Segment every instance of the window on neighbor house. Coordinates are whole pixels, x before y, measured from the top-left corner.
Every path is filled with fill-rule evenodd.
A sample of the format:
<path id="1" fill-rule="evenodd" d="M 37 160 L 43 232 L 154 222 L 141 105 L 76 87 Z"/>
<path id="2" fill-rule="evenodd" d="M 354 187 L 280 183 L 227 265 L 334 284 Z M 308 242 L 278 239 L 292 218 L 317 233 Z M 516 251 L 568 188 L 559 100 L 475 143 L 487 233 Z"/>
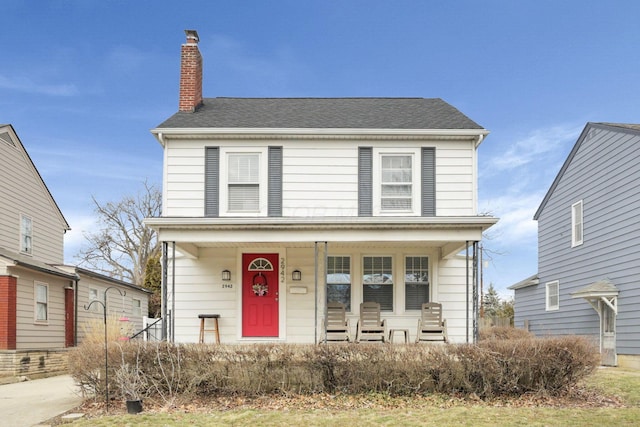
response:
<path id="1" fill-rule="evenodd" d="M 559 310 L 559 281 L 554 281 L 546 283 L 546 311 Z"/>
<path id="2" fill-rule="evenodd" d="M 259 165 L 261 156 L 257 153 L 233 153 L 228 155 L 228 211 L 233 212 L 258 212 L 260 207 L 260 169 Z"/>
<path id="3" fill-rule="evenodd" d="M 90 310 L 94 312 L 99 312 L 100 310 L 100 304 L 96 304 L 90 305 L 93 301 L 99 300 L 98 295 L 98 290 L 95 288 L 89 288 L 89 301 L 88 303 L 90 306 Z"/>
<path id="4" fill-rule="evenodd" d="M 142 315 L 141 304 L 141 300 L 139 299 L 133 298 L 132 301 L 132 315 L 135 316 L 140 316 Z"/>
<path id="5" fill-rule="evenodd" d="M 421 310 L 422 304 L 429 301 L 429 280 L 428 257 L 414 256 L 407 256 L 405 259 L 405 310 Z"/>
<path id="6" fill-rule="evenodd" d="M 21 215 L 20 241 L 20 252 L 26 254 L 32 254 L 32 220 L 29 216 Z"/>
<path id="7" fill-rule="evenodd" d="M 380 195 L 381 211 L 386 212 L 405 212 L 413 210 L 412 197 L 413 199 L 413 190 L 412 155 L 381 155 L 381 184 Z"/>
<path id="8" fill-rule="evenodd" d="M 351 269 L 350 256 L 327 256 L 327 300 L 328 302 L 332 301 L 339 302 L 345 305 L 346 311 L 351 311 L 351 276 L 350 271 Z"/>
<path id="9" fill-rule="evenodd" d="M 367 302 L 372 301 L 380 304 L 381 311 L 393 311 L 393 281 L 392 260 L 392 256 L 365 256 L 363 259 L 363 302 Z"/>
<path id="10" fill-rule="evenodd" d="M 571 210 L 572 214 L 572 247 L 574 247 L 583 244 L 583 230 L 584 232 L 583 223 L 583 204 L 582 200 L 573 204 Z"/>
<path id="11" fill-rule="evenodd" d="M 35 282 L 35 320 L 38 322 L 46 322 L 48 319 L 48 285 L 44 283 L 39 283 Z"/>

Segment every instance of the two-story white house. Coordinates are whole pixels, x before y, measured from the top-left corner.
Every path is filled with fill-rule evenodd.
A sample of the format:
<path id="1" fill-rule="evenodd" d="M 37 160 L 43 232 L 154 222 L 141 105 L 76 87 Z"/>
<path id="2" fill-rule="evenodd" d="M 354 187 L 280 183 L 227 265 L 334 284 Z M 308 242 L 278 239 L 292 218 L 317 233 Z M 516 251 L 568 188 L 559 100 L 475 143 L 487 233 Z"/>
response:
<path id="1" fill-rule="evenodd" d="M 202 98 L 202 63 L 196 31 L 188 30 L 186 43 L 182 45 L 179 111 L 151 131 L 164 149 L 162 217 L 146 219 L 146 224 L 156 230 L 164 246 L 164 310 L 168 339 L 180 342 L 198 342 L 201 314 L 218 314 L 221 342 L 272 342 L 315 343 L 323 340 L 323 320 L 327 299 L 344 303 L 355 327 L 361 301 L 377 301 L 390 328 L 407 328 L 413 339 L 422 302 L 434 301 L 442 303 L 451 342 L 473 341 L 478 283 L 477 244 L 496 218 L 477 214 L 477 148 L 489 132 L 441 99 L 407 98 Z"/>

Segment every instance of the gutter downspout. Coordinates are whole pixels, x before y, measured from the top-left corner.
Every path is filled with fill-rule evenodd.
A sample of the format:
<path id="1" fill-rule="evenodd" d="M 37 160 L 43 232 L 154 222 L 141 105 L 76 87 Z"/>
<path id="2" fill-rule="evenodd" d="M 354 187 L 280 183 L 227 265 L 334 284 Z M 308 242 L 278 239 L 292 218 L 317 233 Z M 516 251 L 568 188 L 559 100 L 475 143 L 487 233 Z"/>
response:
<path id="1" fill-rule="evenodd" d="M 318 310 L 318 244 L 317 240 L 314 244 L 314 257 L 315 261 L 314 264 L 315 268 L 314 275 L 314 289 L 315 293 L 314 306 L 314 343 L 318 344 Z"/>
<path id="2" fill-rule="evenodd" d="M 469 282 L 469 241 L 466 241 L 466 272 L 465 276 L 466 280 L 466 343 L 469 343 L 469 324 L 470 320 L 469 309 L 469 287 L 470 289 Z"/>

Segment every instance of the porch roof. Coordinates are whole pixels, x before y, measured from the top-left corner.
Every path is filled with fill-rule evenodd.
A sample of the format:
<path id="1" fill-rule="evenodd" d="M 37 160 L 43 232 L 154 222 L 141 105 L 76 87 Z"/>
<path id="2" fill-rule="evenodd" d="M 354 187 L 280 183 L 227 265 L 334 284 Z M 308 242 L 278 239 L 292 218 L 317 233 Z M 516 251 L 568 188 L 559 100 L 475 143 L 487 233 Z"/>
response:
<path id="1" fill-rule="evenodd" d="M 144 223 L 158 232 L 160 241 L 174 241 L 185 252 L 197 257 L 197 247 L 224 247 L 252 245 L 284 244 L 298 246 L 312 245 L 316 242 L 324 241 L 341 245 L 364 244 L 405 245 L 410 244 L 439 247 L 443 257 L 451 256 L 464 249 L 468 242 L 481 240 L 483 231 L 497 222 L 498 218 L 486 216 L 464 217 L 391 217 L 287 218 L 283 217 L 235 218 L 182 218 L 171 217 L 147 218 Z"/>
<path id="2" fill-rule="evenodd" d="M 604 297 L 605 298 L 611 298 L 619 295 L 619 291 L 617 288 L 612 282 L 607 279 L 604 279 L 593 283 L 570 294 L 572 298 L 583 298 L 588 299 Z"/>

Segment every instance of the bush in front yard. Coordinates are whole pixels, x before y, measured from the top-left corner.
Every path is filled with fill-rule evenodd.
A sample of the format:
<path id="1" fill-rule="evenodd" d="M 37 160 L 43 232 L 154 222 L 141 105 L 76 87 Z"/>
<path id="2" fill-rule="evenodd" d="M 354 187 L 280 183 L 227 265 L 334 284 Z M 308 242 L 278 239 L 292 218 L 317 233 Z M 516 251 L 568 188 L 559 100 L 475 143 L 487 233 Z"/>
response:
<path id="1" fill-rule="evenodd" d="M 556 338 L 527 338 L 512 340 L 488 340 L 475 344 L 428 345 L 348 344 L 308 345 L 276 344 L 230 345 L 213 345 L 130 342 L 110 345 L 110 390 L 113 398 L 124 398 L 125 392 L 131 392 L 131 385 L 116 382 L 137 374 L 141 397 L 151 396 L 167 403 L 196 396 L 225 395 L 238 395 L 338 393 L 349 394 L 372 393 L 387 393 L 393 395 L 406 395 L 435 393 L 474 395 L 484 398 L 539 392 L 558 395 L 592 372 L 599 363 L 599 356 L 588 339 L 573 336 Z M 84 389 L 100 398 L 104 395 L 104 347 L 92 345 L 90 349 L 82 346 L 71 354 L 70 363 L 73 377 L 83 385 Z"/>

